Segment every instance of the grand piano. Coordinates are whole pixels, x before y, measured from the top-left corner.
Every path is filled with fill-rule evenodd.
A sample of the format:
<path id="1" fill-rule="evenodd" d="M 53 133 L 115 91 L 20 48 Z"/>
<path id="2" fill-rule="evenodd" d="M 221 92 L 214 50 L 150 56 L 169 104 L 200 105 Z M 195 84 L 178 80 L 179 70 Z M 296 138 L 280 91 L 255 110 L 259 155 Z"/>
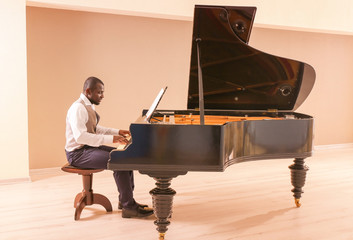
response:
<path id="1" fill-rule="evenodd" d="M 173 198 L 176 193 L 170 186 L 173 178 L 191 171 L 213 172 L 221 172 L 231 165 L 247 161 L 255 161 L 267 159 L 294 159 L 294 163 L 289 166 L 291 175 L 292 190 L 296 206 L 299 207 L 308 168 L 303 160 L 312 155 L 313 125 L 313 116 L 294 112 L 306 99 L 314 85 L 315 73 L 314 69 L 306 63 L 268 54 L 250 47 L 248 43 L 256 11 L 255 7 L 207 6 L 196 5 L 194 13 L 192 47 L 187 105 L 187 110 L 156 110 L 147 114 L 147 110 L 143 110 L 141 115 L 130 127 L 132 142 L 125 150 L 115 150 L 110 153 L 108 169 L 115 170 L 136 170 L 155 179 L 156 187 L 150 191 L 160 239 L 163 239 L 171 220 Z"/>

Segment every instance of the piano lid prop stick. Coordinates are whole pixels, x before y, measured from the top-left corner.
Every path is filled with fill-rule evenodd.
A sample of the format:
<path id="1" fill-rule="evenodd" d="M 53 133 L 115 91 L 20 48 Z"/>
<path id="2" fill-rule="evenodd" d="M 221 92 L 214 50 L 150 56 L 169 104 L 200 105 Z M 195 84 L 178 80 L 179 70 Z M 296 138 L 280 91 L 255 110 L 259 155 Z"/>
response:
<path id="1" fill-rule="evenodd" d="M 196 39 L 197 49 L 198 67 L 198 78 L 199 96 L 199 101 L 200 119 L 200 125 L 204 125 L 205 124 L 204 115 L 204 103 L 203 90 L 203 86 L 202 71 L 200 61 L 200 48 L 199 44 L 201 41 L 200 37 Z"/>

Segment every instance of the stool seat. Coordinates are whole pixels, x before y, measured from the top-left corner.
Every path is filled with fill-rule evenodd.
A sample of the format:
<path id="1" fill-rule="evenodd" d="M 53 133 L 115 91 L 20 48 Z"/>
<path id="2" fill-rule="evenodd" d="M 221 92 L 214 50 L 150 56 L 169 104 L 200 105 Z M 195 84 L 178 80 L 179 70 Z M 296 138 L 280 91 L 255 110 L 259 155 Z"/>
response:
<path id="1" fill-rule="evenodd" d="M 80 168 L 72 166 L 72 165 L 67 164 L 65 165 L 61 168 L 62 170 L 63 171 L 71 173 L 84 174 L 91 174 L 103 171 L 105 169 L 96 169 L 84 168 Z"/>
<path id="2" fill-rule="evenodd" d="M 75 214 L 74 217 L 75 220 L 79 220 L 82 211 L 85 206 L 96 204 L 100 204 L 105 208 L 107 212 L 112 212 L 112 207 L 111 203 L 108 198 L 100 194 L 94 193 L 92 187 L 93 177 L 93 173 L 102 172 L 105 169 L 98 169 L 80 168 L 67 164 L 61 168 L 61 170 L 70 173 L 74 173 L 82 175 L 83 184 L 83 188 L 82 192 L 77 194 L 74 201 Z"/>

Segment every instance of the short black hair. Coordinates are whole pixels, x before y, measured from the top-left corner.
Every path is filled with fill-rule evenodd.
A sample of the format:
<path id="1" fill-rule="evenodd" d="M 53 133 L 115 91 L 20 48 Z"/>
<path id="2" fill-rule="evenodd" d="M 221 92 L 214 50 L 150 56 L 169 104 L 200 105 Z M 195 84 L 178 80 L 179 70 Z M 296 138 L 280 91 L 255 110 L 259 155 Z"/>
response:
<path id="1" fill-rule="evenodd" d="M 84 83 L 83 90 L 84 93 L 88 88 L 90 89 L 94 89 L 97 84 L 97 83 L 101 83 L 103 86 L 104 84 L 99 78 L 92 76 L 90 77 L 88 77 Z"/>

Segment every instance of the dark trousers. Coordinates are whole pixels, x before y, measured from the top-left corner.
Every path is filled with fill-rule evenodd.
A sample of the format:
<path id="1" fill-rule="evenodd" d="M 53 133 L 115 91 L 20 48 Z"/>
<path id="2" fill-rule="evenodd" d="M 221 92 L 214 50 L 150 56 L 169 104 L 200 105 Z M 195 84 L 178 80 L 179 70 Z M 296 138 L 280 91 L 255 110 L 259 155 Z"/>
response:
<path id="1" fill-rule="evenodd" d="M 107 169 L 107 165 L 109 158 L 109 152 L 116 148 L 107 146 L 93 147 L 85 145 L 84 147 L 70 152 L 66 151 L 66 155 L 69 163 L 73 166 L 81 168 Z M 133 171 L 114 171 L 113 174 L 119 193 L 119 200 L 124 208 L 136 208 L 137 204 L 133 197 L 134 184 L 134 180 Z"/>

